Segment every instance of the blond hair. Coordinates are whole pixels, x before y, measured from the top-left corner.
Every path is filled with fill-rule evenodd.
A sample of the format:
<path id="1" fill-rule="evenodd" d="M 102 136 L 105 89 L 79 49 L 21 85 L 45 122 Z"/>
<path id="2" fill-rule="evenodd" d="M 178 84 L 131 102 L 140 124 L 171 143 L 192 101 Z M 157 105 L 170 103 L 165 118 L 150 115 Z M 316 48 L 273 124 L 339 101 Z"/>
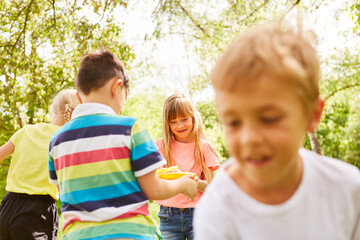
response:
<path id="1" fill-rule="evenodd" d="M 51 111 L 51 117 L 54 118 L 57 116 L 62 115 L 63 117 L 64 122 L 68 122 L 71 118 L 71 114 L 73 110 L 79 103 L 76 97 L 76 90 L 74 89 L 64 89 L 59 92 L 54 98 L 50 107 Z"/>
<path id="2" fill-rule="evenodd" d="M 203 130 L 201 116 L 200 114 L 190 100 L 183 94 L 175 94 L 169 97 L 168 97 L 164 104 L 163 111 L 163 150 L 168 167 L 172 166 L 172 136 L 174 136 L 170 128 L 170 122 L 178 117 L 192 117 L 193 128 L 190 136 L 193 142 L 195 142 L 195 150 L 194 154 L 195 158 L 195 165 L 200 166 L 204 175 L 207 180 L 211 180 L 210 170 L 208 168 L 205 163 L 204 155 L 201 146 L 201 140 L 207 140 Z"/>
<path id="3" fill-rule="evenodd" d="M 247 31 L 232 43 L 222 56 L 217 61 L 212 71 L 211 78 L 215 90 L 222 90 L 231 92 L 235 92 L 241 88 L 244 81 L 255 81 L 260 78 L 275 79 L 280 79 L 294 86 L 304 104 L 307 111 L 311 111 L 317 98 L 319 97 L 319 61 L 315 50 L 305 38 L 301 32 L 297 33 L 291 30 L 282 30 L 279 26 L 271 25 L 261 25 Z"/>

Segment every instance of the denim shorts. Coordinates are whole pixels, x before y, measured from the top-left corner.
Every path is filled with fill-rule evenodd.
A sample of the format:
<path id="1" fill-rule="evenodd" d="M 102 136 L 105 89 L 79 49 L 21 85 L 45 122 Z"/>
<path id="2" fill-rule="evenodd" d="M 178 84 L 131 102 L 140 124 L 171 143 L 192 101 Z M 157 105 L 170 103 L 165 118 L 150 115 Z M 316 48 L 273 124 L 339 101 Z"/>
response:
<path id="1" fill-rule="evenodd" d="M 160 226 L 161 236 L 166 240 L 193 240 L 194 236 L 193 229 L 193 218 L 194 208 L 185 208 L 183 209 L 171 207 L 166 207 L 160 206 L 160 210 L 158 214 L 160 221 Z"/>

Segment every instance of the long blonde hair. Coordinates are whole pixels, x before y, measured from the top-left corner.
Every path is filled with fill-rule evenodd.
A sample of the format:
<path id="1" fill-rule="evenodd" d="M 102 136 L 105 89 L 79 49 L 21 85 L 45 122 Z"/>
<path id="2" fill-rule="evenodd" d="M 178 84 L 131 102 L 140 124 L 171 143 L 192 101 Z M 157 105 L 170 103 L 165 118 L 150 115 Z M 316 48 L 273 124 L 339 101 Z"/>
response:
<path id="1" fill-rule="evenodd" d="M 54 118 L 57 116 L 62 115 L 63 117 L 64 123 L 68 122 L 71 118 L 71 114 L 73 110 L 79 103 L 76 97 L 76 90 L 74 89 L 63 89 L 54 98 L 50 107 L 51 111 L 51 117 Z"/>
<path id="2" fill-rule="evenodd" d="M 172 166 L 172 136 L 174 136 L 170 128 L 170 121 L 179 117 L 192 117 L 193 128 L 190 136 L 193 142 L 195 142 L 195 149 L 194 153 L 195 159 L 195 164 L 201 167 L 202 171 L 205 175 L 205 179 L 211 180 L 211 173 L 205 163 L 204 154 L 203 155 L 201 140 L 207 140 L 203 130 L 201 116 L 200 114 L 190 100 L 183 94 L 174 94 L 167 98 L 164 104 L 163 111 L 163 150 L 168 167 Z"/>

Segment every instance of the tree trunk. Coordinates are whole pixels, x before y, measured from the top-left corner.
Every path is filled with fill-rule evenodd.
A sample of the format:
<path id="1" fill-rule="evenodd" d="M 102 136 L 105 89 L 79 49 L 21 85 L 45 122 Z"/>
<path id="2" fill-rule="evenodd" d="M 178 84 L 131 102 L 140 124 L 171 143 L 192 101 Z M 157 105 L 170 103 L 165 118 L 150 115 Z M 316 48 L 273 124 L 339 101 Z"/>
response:
<path id="1" fill-rule="evenodd" d="M 317 153 L 322 155 L 323 154 L 322 151 L 321 145 L 318 137 L 316 132 L 312 133 L 308 133 L 308 135 L 311 145 L 312 149 Z"/>

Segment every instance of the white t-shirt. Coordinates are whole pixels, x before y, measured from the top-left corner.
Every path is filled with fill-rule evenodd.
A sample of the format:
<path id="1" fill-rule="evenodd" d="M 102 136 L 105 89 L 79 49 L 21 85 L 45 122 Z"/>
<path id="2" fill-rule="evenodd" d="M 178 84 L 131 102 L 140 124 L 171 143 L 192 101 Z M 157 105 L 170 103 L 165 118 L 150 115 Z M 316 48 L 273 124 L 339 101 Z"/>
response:
<path id="1" fill-rule="evenodd" d="M 325 157 L 304 149 L 300 149 L 299 153 L 303 161 L 304 171 L 300 185 L 292 197 L 282 204 L 272 205 L 262 203 L 249 196 L 237 186 L 225 171 L 226 167 L 218 174 L 207 188 L 195 211 L 194 224 L 195 240 L 226 240 L 230 239 L 245 240 L 360 240 L 360 170 L 342 161 Z M 230 159 L 229 164 L 234 160 Z"/>

